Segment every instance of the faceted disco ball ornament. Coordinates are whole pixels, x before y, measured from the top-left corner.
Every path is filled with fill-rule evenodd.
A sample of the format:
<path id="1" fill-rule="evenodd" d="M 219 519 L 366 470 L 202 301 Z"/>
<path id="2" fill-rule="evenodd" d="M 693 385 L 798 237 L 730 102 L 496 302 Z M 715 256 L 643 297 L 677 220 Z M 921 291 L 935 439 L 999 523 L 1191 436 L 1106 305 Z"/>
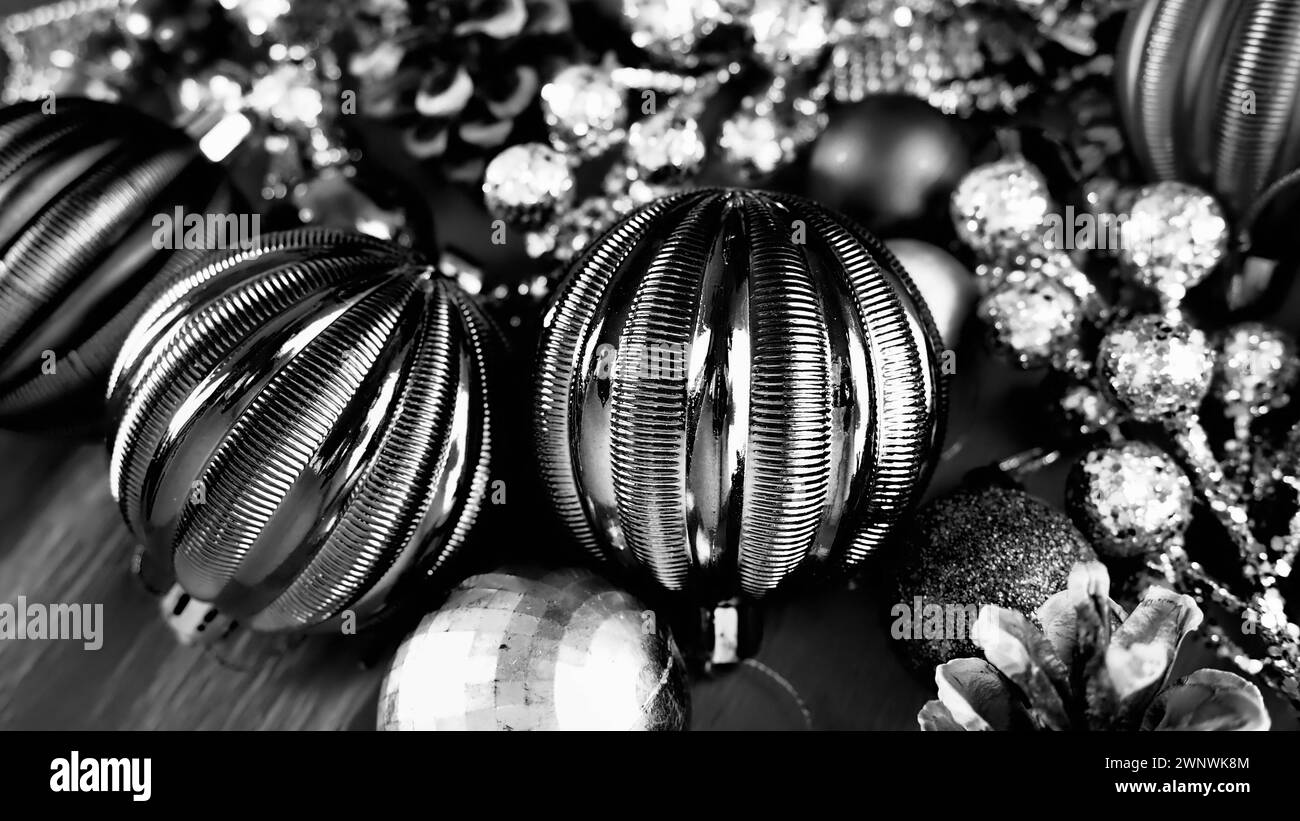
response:
<path id="1" fill-rule="evenodd" d="M 423 591 L 464 544 L 485 500 L 493 439 L 488 387 L 500 337 L 473 302 L 449 280 L 395 244 L 330 230 L 308 229 L 262 236 L 254 248 L 213 257 L 169 273 L 169 285 L 132 330 L 109 378 L 114 407 L 120 409 L 111 446 L 111 490 L 131 531 L 144 544 L 150 564 L 169 569 L 185 595 L 256 631 L 286 631 L 325 625 L 348 611 L 360 623 L 387 610 L 412 589 Z"/>
<path id="2" fill-rule="evenodd" d="M 535 426 L 541 470 L 554 506 L 577 541 L 595 555 L 651 576 L 661 587 L 707 598 L 767 594 L 797 571 L 853 569 L 882 544 L 923 489 L 942 436 L 945 393 L 940 368 L 941 344 L 926 307 L 906 273 L 880 242 L 832 212 L 802 198 L 752 191 L 700 190 L 661 199 L 630 215 L 576 259 L 544 320 L 536 385 Z"/>
<path id="3" fill-rule="evenodd" d="M 583 568 L 547 571 L 526 569 L 475 575 L 459 585 L 441 608 L 427 616 L 399 648 L 380 690 L 378 725 L 380 730 L 684 730 L 689 723 L 689 696 L 684 662 L 663 622 L 639 600 Z"/>
<path id="4" fill-rule="evenodd" d="M 233 212 L 235 196 L 221 167 L 205 159 L 194 142 L 182 132 L 123 106 L 75 98 L 19 103 L 0 111 L 0 427 L 19 429 L 95 430 L 105 423 L 104 388 L 108 372 L 125 335 L 155 289 L 159 270 L 174 256 L 171 247 L 155 241 L 157 216 Z"/>

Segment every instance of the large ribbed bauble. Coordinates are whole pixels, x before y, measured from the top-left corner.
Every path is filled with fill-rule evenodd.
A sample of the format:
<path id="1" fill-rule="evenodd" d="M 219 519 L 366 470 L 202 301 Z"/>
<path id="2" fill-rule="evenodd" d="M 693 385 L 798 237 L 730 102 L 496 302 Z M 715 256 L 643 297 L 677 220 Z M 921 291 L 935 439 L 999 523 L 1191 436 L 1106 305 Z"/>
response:
<path id="1" fill-rule="evenodd" d="M 596 555 L 635 569 L 667 589 L 714 597 L 742 593 L 761 597 L 801 570 L 854 568 L 884 542 L 925 484 L 942 432 L 944 395 L 939 365 L 941 344 L 924 303 L 893 255 L 878 241 L 833 212 L 802 198 L 751 191 L 701 189 L 659 200 L 630 215 L 576 259 L 545 318 L 536 376 L 535 430 L 540 466 L 554 506 L 577 541 Z"/>
<path id="2" fill-rule="evenodd" d="M 185 215 L 227 214 L 235 209 L 233 191 L 222 168 L 208 160 L 186 134 L 122 105 L 63 97 L 0 108 L 0 427 L 68 431 L 98 429 L 104 424 L 103 396 L 107 373 L 128 329 L 157 287 L 157 274 L 179 250 L 157 242 L 156 219 Z"/>
<path id="3" fill-rule="evenodd" d="M 170 273 L 170 284 L 133 329 L 111 376 L 112 405 L 119 413 L 111 448 L 111 488 L 129 527 L 159 567 L 170 568 L 184 592 L 257 631 L 281 631 L 316 626 L 349 612 L 363 621 L 440 574 L 464 543 L 485 501 L 493 443 L 489 383 L 498 335 L 472 301 L 451 282 L 398 246 L 358 235 L 311 229 L 263 236 L 253 249 L 217 255 Z"/>

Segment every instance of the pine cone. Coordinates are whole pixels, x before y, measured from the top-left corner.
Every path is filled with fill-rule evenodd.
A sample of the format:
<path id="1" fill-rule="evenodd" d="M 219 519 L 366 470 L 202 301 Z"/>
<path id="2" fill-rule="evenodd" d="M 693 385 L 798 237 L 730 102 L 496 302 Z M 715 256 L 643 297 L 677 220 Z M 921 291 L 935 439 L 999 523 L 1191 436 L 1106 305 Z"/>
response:
<path id="1" fill-rule="evenodd" d="M 1067 589 L 1050 597 L 1036 612 L 1041 631 L 1019 612 L 996 606 L 982 607 L 973 637 L 988 659 L 961 658 L 935 668 L 939 699 L 928 702 L 917 715 L 921 730 L 1265 730 L 1271 725 L 1258 688 L 1234 673 L 1201 669 L 1168 686 L 1168 676 L 1182 639 L 1200 624 L 1203 613 L 1191 597 L 1153 586 L 1131 615 L 1114 627 L 1114 614 L 1123 612 L 1108 596 L 1109 574 L 1100 562 L 1077 563 L 1071 572 Z"/>
<path id="2" fill-rule="evenodd" d="M 398 0 L 367 0 L 358 16 L 362 23 L 358 36 L 360 48 L 349 60 L 349 69 L 359 82 L 358 107 L 363 115 L 397 123 L 403 130 L 405 147 L 415 156 L 439 161 L 450 178 L 471 182 L 481 176 L 485 156 L 507 145 L 516 120 L 536 99 L 541 80 L 566 51 L 571 22 L 565 0 L 434 0 L 423 5 L 402 3 Z"/>

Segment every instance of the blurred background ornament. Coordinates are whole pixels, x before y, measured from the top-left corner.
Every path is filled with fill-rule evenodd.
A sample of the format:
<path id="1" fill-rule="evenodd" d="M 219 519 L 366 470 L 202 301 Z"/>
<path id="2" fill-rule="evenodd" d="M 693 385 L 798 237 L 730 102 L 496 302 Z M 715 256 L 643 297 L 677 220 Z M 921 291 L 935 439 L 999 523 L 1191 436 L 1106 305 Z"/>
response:
<path id="1" fill-rule="evenodd" d="M 915 514 L 902 535 L 893 576 L 892 599 L 911 611 L 914 628 L 912 639 L 904 643 L 904 655 L 917 667 L 929 667 L 978 651 L 969 634 L 974 625 L 968 618 L 987 604 L 1032 613 L 1065 584 L 1071 567 L 1077 562 L 1093 559 L 1093 550 L 1066 515 L 1020 489 L 973 479 L 971 484 L 925 505 Z M 959 610 L 965 629 L 922 631 L 928 612 L 938 612 L 940 628 L 953 621 Z"/>
<path id="2" fill-rule="evenodd" d="M 609 72 L 592 66 L 574 65 L 561 71 L 541 89 L 542 107 L 554 147 L 559 151 L 572 150 L 582 156 L 598 156 L 626 138 L 627 109 L 623 92 L 615 83 Z"/>
<path id="3" fill-rule="evenodd" d="M 685 730 L 690 710 L 685 667 L 665 623 L 641 601 L 587 570 L 504 570 L 472 576 L 455 588 L 440 608 L 427 616 L 399 648 L 381 687 L 377 727 L 382 730 Z"/>
<path id="4" fill-rule="evenodd" d="M 831 53 L 829 71 L 835 100 L 849 104 L 877 94 L 904 94 L 923 100 L 942 111 L 966 116 L 978 111 L 1013 111 L 1035 88 L 1032 82 L 1014 82 L 1006 76 L 1007 65 L 1021 58 L 1038 41 L 1029 18 L 1023 20 L 986 13 L 988 7 L 941 0 L 848 0 L 841 10 L 845 34 L 836 43 Z"/>
<path id="5" fill-rule="evenodd" d="M 131 72 L 139 60 L 132 41 L 119 28 L 123 0 L 72 0 L 68 2 L 51 3 L 12 14 L 0 19 L 0 49 L 4 56 L 5 79 L 0 101 L 6 104 L 45 99 L 51 96 L 85 97 L 106 101 L 117 101 L 133 79 Z"/>
<path id="6" fill-rule="evenodd" d="M 358 81 L 357 114 L 401 128 L 404 148 L 417 158 L 435 161 L 449 179 L 473 184 L 481 180 L 485 159 L 512 142 L 516 122 L 535 106 L 542 83 L 568 62 L 573 49 L 569 5 L 563 0 L 503 0 L 499 2 L 456 0 L 431 4 L 370 0 L 358 8 L 353 26 L 360 46 L 347 58 L 348 73 Z"/>
<path id="7" fill-rule="evenodd" d="M 926 704 L 917 716 L 922 730 L 1086 730 L 1101 731 L 1162 730 L 1268 730 L 1272 723 L 1258 688 L 1233 673 L 1204 669 L 1174 682 L 1171 675 L 1181 642 L 1202 622 L 1202 612 L 1192 598 L 1161 587 L 1150 587 L 1142 602 L 1127 616 L 1108 596 L 1110 578 L 1103 564 L 1088 561 L 1070 569 L 1067 589 L 1053 595 L 1034 612 L 1034 622 L 1014 609 L 993 605 L 981 606 L 975 639 L 985 658 L 962 658 L 944 663 L 934 670 L 939 699 Z"/>
<path id="8" fill-rule="evenodd" d="M 149 293 L 156 290 L 158 274 L 175 252 L 185 251 L 191 227 L 177 223 L 240 210 L 225 171 L 206 157 L 188 134 L 121 105 L 71 97 L 59 97 L 0 108 L 0 424 L 9 427 L 67 431 L 100 429 L 104 423 L 103 391 L 112 361 Z M 197 241 L 200 249 L 210 241 L 211 219 Z"/>
<path id="9" fill-rule="evenodd" d="M 1085 310 L 1076 295 L 1056 279 L 1037 273 L 1016 281 L 1008 281 L 989 292 L 980 300 L 976 312 L 988 331 L 994 348 L 1008 356 L 1022 368 L 1035 368 L 1050 364 L 1059 370 L 1079 372 L 1085 365 L 1080 343 Z"/>
<path id="10" fill-rule="evenodd" d="M 700 190 L 658 200 L 628 217 L 575 262 L 547 314 L 537 362 L 535 428 L 540 467 L 554 507 L 578 545 L 696 602 L 711 604 L 741 593 L 760 598 L 797 572 L 851 570 L 882 545 L 924 487 L 942 439 L 945 399 L 939 337 L 918 291 L 882 244 L 810 201 L 791 196 L 733 190 Z"/>
<path id="11" fill-rule="evenodd" d="M 1128 15 L 1116 58 L 1116 86 L 1127 134 L 1149 180 L 1176 180 L 1205 187 L 1224 202 L 1231 216 L 1238 221 L 1253 209 L 1269 185 L 1300 166 L 1300 68 L 1300 8 L 1289 0 L 1189 3 L 1182 0 L 1144 0 Z"/>
<path id="12" fill-rule="evenodd" d="M 899 238 L 886 241 L 886 246 L 910 277 L 927 306 L 941 337 L 949 347 L 956 345 L 973 306 L 975 295 L 974 280 L 969 270 L 949 253 L 933 244 L 911 239 Z"/>
<path id="13" fill-rule="evenodd" d="M 850 216 L 874 232 L 890 232 L 905 224 L 943 214 L 953 189 L 969 168 L 969 154 L 957 122 L 921 100 L 904 96 L 876 96 L 832 112 L 826 129 L 811 148 L 806 195 Z"/>
<path id="14" fill-rule="evenodd" d="M 1228 249 L 1228 226 L 1217 200 L 1202 190 L 1182 183 L 1162 182 L 1139 188 L 1126 219 L 1120 225 L 1120 272 L 1133 282 L 1156 292 L 1163 307 L 1176 307 L 1182 302 L 1188 290 L 1206 279 L 1226 257 Z"/>
<path id="15" fill-rule="evenodd" d="M 246 248 L 171 268 L 167 287 L 133 328 L 114 367 L 109 389 L 118 424 L 111 442 L 110 488 L 131 531 L 146 547 L 154 565 L 169 570 L 184 594 L 255 630 L 271 632 L 320 627 L 351 614 L 355 627 L 401 603 L 403 595 L 441 581 L 448 563 L 463 547 L 485 500 L 494 439 L 491 360 L 500 356 L 496 332 L 465 293 L 400 247 L 359 235 L 307 229 L 259 237 Z"/>

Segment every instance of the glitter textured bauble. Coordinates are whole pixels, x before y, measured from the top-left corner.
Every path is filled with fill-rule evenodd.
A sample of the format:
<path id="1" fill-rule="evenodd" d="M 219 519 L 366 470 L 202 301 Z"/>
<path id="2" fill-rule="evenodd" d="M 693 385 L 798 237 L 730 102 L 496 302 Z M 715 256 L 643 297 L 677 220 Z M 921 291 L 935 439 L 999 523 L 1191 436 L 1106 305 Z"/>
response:
<path id="1" fill-rule="evenodd" d="M 0 327 L 0 426 L 28 429 L 97 430 L 104 425 L 103 399 L 106 376 L 131 323 L 140 313 L 159 271 L 173 255 L 176 237 L 186 235 L 183 223 L 172 232 L 159 226 L 234 211 L 234 195 L 222 168 L 208 161 L 185 134 L 124 106 L 75 98 L 17 104 L 0 110 Z"/>
<path id="2" fill-rule="evenodd" d="M 574 262 L 545 319 L 536 376 L 535 426 L 539 463 L 555 509 L 579 544 L 596 555 L 649 575 L 662 587 L 704 598 L 741 592 L 761 597 L 799 569 L 855 567 L 883 543 L 923 488 L 943 433 L 944 379 L 939 369 L 941 343 L 922 299 L 891 253 L 867 233 L 816 204 L 793 196 L 738 190 L 699 190 L 657 200 L 626 218 Z"/>
<path id="3" fill-rule="evenodd" d="M 1172 321 L 1159 315 L 1144 315 L 1121 323 L 1109 330 L 1099 346 L 1098 371 L 1103 385 L 1114 400 L 1138 421 L 1149 422 L 1167 421 L 1194 414 L 1209 390 L 1214 370 L 1214 353 L 1203 332 L 1181 321 Z"/>
<path id="4" fill-rule="evenodd" d="M 1159 552 L 1182 538 L 1191 521 L 1194 496 L 1190 480 L 1175 460 L 1159 448 L 1143 442 L 1130 441 L 1094 449 L 1074 464 L 1067 480 L 1066 506 L 1073 520 L 1101 555 L 1113 557 L 1138 557 Z"/>
<path id="5" fill-rule="evenodd" d="M 685 667 L 665 624 L 644 603 L 587 570 L 568 569 L 551 571 L 505 570 L 473 576 L 456 587 L 441 608 L 427 616 L 399 648 L 380 690 L 378 728 L 384 730 L 683 730 L 690 720 Z"/>
<path id="6" fill-rule="evenodd" d="M 1212 387 L 1214 395 L 1228 410 L 1230 415 L 1256 416 L 1287 403 L 1300 371 L 1300 363 L 1297 359 L 1295 343 L 1290 336 L 1280 330 L 1261 323 L 1247 322 L 1231 326 L 1220 333 L 1214 381 Z"/>
<path id="7" fill-rule="evenodd" d="M 930 502 L 918 511 L 905 532 L 893 586 L 895 607 L 902 606 L 910 616 L 910 629 L 900 640 L 905 656 L 922 668 L 963 656 L 979 654 L 970 636 L 975 614 L 985 605 L 995 605 L 1031 614 L 1053 594 L 1064 587 L 1073 563 L 1093 558 L 1093 550 L 1065 514 L 1021 490 L 998 486 L 967 487 Z M 966 629 L 956 629 L 959 613 Z"/>
<path id="8" fill-rule="evenodd" d="M 541 90 L 542 106 L 553 144 L 560 152 L 571 149 L 588 156 L 599 155 L 622 139 L 628 116 L 623 90 L 614 84 L 608 71 L 585 65 L 574 65 L 563 70 Z"/>
<path id="9" fill-rule="evenodd" d="M 1251 208 L 1268 185 L 1300 165 L 1300 31 L 1300 6 L 1291 0 L 1243 0 L 1239 2 L 1190 2 L 1186 0 L 1146 0 L 1128 14 L 1116 58 L 1115 72 L 1120 109 L 1131 146 L 1151 179 L 1187 181 L 1204 187 L 1222 199 L 1238 217 Z"/>
<path id="10" fill-rule="evenodd" d="M 284 631 L 323 625 L 346 611 L 362 623 L 394 605 L 408 592 L 442 581 L 443 569 L 464 544 L 485 500 L 493 441 L 488 380 L 500 337 L 465 293 L 396 244 L 328 230 L 308 229 L 262 236 L 250 249 L 212 256 L 169 273 L 170 284 L 133 327 L 111 376 L 112 406 L 121 409 L 111 447 L 110 488 L 132 533 L 145 545 L 154 566 L 170 569 L 185 592 L 256 631 Z"/>
<path id="11" fill-rule="evenodd" d="M 1026 250 L 1043 244 L 1051 202 L 1046 182 L 1041 172 L 1022 157 L 1017 156 L 978 166 L 961 179 L 951 196 L 952 217 L 959 238 L 980 255 L 992 261 L 1011 260 Z"/>
<path id="12" fill-rule="evenodd" d="M 1058 281 L 1041 274 L 1035 274 L 1019 281 L 1006 282 L 983 297 L 977 307 L 977 315 L 986 326 L 994 347 L 1011 357 L 1021 368 L 1033 368 L 1055 363 L 1063 366 L 1079 343 L 1079 336 L 1084 317 L 1083 308 L 1075 294 Z"/>
<path id="13" fill-rule="evenodd" d="M 1204 280 L 1227 254 L 1228 227 L 1222 211 L 1215 199 L 1200 189 L 1177 182 L 1162 182 L 1140 189 L 1120 230 L 1121 246 L 1120 252 L 1121 270 L 1129 279 L 1160 294 L 1171 304 L 1177 304 L 1188 290 Z"/>
<path id="14" fill-rule="evenodd" d="M 726 0 L 622 0 L 622 20 L 628 27 L 634 44 L 662 62 L 683 67 L 694 67 L 701 62 L 701 41 L 707 38 L 724 18 L 723 7 Z"/>
<path id="15" fill-rule="evenodd" d="M 969 154 L 955 120 L 920 100 L 899 95 L 872 97 L 835 111 L 811 150 L 805 194 L 862 222 L 869 229 L 880 232 L 930 215 L 943 213 L 951 193 L 969 167 Z"/>
<path id="16" fill-rule="evenodd" d="M 539 143 L 529 143 L 508 147 L 489 162 L 485 170 L 483 186 L 485 205 L 494 216 L 523 227 L 535 227 L 549 223 L 557 214 L 566 209 L 573 199 L 574 180 L 572 171 L 565 156 L 547 145 Z"/>

